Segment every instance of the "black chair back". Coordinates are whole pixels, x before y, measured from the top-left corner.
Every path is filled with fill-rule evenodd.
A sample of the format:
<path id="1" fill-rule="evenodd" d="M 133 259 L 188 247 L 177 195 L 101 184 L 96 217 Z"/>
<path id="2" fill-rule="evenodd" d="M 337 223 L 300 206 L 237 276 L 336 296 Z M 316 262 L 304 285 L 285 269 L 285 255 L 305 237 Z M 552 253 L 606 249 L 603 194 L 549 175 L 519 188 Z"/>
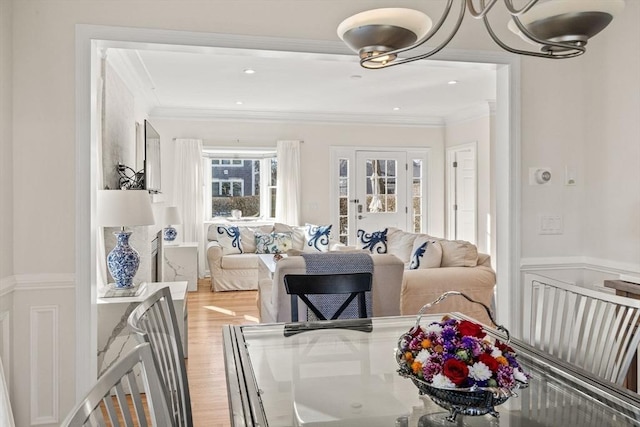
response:
<path id="1" fill-rule="evenodd" d="M 342 305 L 331 315 L 330 320 L 336 320 L 357 296 L 358 310 L 358 318 L 367 318 L 366 300 L 365 293 L 371 291 L 372 285 L 372 273 L 346 273 L 344 274 L 289 274 L 284 276 L 284 283 L 287 294 L 291 294 L 291 317 L 294 322 L 298 322 L 298 298 L 302 300 L 305 304 L 316 316 L 319 320 L 327 320 L 327 318 L 306 295 L 349 294 L 349 295 Z"/>

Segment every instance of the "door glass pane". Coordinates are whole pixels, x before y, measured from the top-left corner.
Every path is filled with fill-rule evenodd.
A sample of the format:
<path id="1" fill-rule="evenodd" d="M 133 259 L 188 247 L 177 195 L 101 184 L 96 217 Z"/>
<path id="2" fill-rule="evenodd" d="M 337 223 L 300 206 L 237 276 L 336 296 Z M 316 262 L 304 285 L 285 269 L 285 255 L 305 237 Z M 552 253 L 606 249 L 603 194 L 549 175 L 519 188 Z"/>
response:
<path id="1" fill-rule="evenodd" d="M 422 219 L 423 189 L 423 163 L 421 159 L 413 159 L 412 164 L 412 195 L 413 221 L 413 231 L 417 233 L 421 233 L 423 220 Z"/>
<path id="2" fill-rule="evenodd" d="M 366 161 L 366 191 L 367 201 L 366 199 L 367 212 L 374 213 L 396 212 L 397 207 L 396 192 L 396 172 L 397 164 L 396 160 L 374 160 L 370 159 Z"/>
<path id="3" fill-rule="evenodd" d="M 339 201 L 338 205 L 339 235 L 338 237 L 340 242 L 344 244 L 348 244 L 349 226 L 349 178 L 350 180 L 349 172 L 349 159 L 339 159 L 339 170 L 338 187 Z"/>

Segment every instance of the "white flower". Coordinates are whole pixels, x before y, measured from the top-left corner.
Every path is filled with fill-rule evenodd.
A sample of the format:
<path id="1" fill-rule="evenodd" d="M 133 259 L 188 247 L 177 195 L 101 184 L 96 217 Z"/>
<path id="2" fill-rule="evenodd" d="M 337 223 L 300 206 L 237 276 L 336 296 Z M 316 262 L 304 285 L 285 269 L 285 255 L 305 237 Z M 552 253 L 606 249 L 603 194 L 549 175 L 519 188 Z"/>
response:
<path id="1" fill-rule="evenodd" d="M 427 335 L 431 333 L 436 333 L 434 334 L 439 335 L 442 331 L 443 329 L 441 325 L 437 323 L 432 323 L 425 328 L 425 332 Z"/>
<path id="2" fill-rule="evenodd" d="M 469 376 L 477 381 L 482 381 L 490 379 L 492 375 L 491 371 L 488 366 L 481 362 L 477 362 L 469 367 Z"/>
<path id="3" fill-rule="evenodd" d="M 502 351 L 496 347 L 494 346 L 492 346 L 492 350 L 491 355 L 492 357 L 497 358 L 503 356 Z"/>
<path id="4" fill-rule="evenodd" d="M 415 356 L 414 360 L 418 361 L 423 365 L 426 363 L 430 356 L 429 350 L 423 349 Z"/>
<path id="5" fill-rule="evenodd" d="M 434 387 L 441 388 L 456 388 L 455 384 L 448 378 L 445 375 L 441 374 L 435 374 L 432 380 L 432 384 Z"/>
<path id="6" fill-rule="evenodd" d="M 528 379 L 527 377 L 519 368 L 515 368 L 513 371 L 513 375 L 515 380 L 525 383 L 529 380 Z"/>

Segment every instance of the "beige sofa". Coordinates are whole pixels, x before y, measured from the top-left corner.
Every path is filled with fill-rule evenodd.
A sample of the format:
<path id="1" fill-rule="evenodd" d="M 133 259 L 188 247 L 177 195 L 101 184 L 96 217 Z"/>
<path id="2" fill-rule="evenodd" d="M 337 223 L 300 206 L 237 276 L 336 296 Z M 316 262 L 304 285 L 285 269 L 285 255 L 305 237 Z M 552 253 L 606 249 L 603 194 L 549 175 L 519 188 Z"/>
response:
<path id="1" fill-rule="evenodd" d="M 242 245 L 242 253 L 231 253 L 236 251 L 229 250 L 228 244 L 230 240 L 220 242 L 220 239 L 229 237 L 216 231 L 221 226 L 228 227 L 236 224 L 216 223 L 208 226 L 206 254 L 211 280 L 211 291 L 254 290 L 258 289 L 259 273 L 259 258 L 257 254 L 256 233 L 266 234 L 273 233 L 290 233 L 292 237 L 291 246 L 283 249 L 302 250 L 307 242 L 305 238 L 305 226 L 290 226 L 278 223 L 254 226 L 250 225 L 237 227 L 240 233 L 239 239 Z M 326 245 L 330 251 L 344 245 L 330 239 Z"/>
<path id="2" fill-rule="evenodd" d="M 289 256 L 277 261 L 273 278 L 267 275 L 260 280 L 258 291 L 258 304 L 260 319 L 262 323 L 279 322 L 291 322 L 291 317 L 290 295 L 286 294 L 283 277 L 287 274 L 306 274 L 306 264 L 303 256 Z M 393 255 L 387 254 L 382 255 L 372 254 L 373 267 L 372 300 L 372 315 L 377 317 L 382 316 L 394 316 L 400 314 L 400 295 L 404 266 L 403 262 Z M 299 304 L 299 319 L 306 319 L 306 309 L 304 304 Z"/>

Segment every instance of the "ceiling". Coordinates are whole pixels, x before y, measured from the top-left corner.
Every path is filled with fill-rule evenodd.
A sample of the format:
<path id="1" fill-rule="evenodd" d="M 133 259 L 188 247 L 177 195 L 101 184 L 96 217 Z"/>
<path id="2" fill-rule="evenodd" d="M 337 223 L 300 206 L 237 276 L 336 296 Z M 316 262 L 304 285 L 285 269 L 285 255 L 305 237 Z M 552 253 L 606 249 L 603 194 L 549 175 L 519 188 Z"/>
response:
<path id="1" fill-rule="evenodd" d="M 495 99 L 496 85 L 495 65 L 425 60 L 379 70 L 368 70 L 360 67 L 357 55 L 318 54 L 222 48 L 208 49 L 202 52 L 182 51 L 175 47 L 171 50 L 108 49 L 106 57 L 126 83 L 136 86 L 136 93 L 142 93 L 153 117 L 198 118 L 263 119 L 421 125 L 441 124 L 450 117 L 473 111 Z M 245 74 L 246 69 L 255 70 L 254 74 Z"/>

